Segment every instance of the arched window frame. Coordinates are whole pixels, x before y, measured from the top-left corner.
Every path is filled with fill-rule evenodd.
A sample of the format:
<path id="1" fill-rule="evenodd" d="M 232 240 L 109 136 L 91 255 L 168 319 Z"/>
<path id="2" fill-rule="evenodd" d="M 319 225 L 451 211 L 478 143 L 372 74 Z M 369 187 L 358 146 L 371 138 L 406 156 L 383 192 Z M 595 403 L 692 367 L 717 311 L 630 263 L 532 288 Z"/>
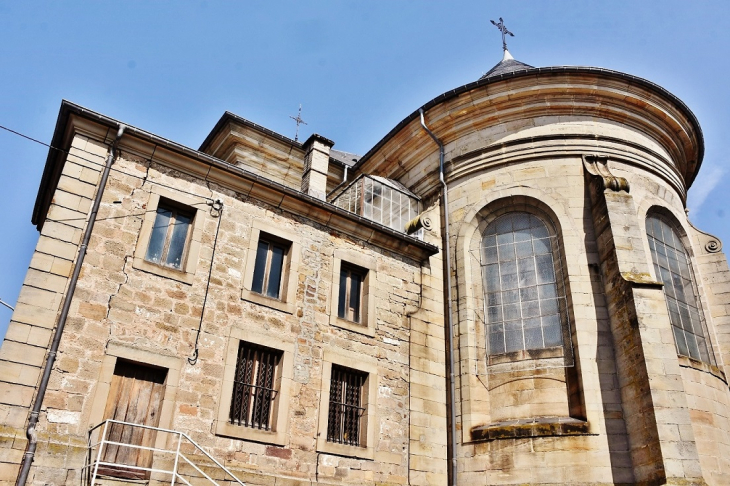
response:
<path id="1" fill-rule="evenodd" d="M 676 349 L 678 355 L 686 357 L 712 365 L 716 364 L 711 340 L 693 266 L 691 248 L 686 232 L 671 213 L 661 208 L 652 208 L 646 215 L 645 226 L 652 265 L 657 280 L 665 284 L 663 289 Z M 673 233 L 672 245 L 667 248 L 667 242 L 664 242 L 664 252 L 682 250 L 682 258 L 673 260 L 686 264 L 686 270 L 679 269 L 679 274 L 674 273 L 667 257 L 665 266 L 660 265 L 658 260 L 661 254 L 657 251 L 656 229 L 653 224 L 654 219 L 663 222 Z M 681 302 L 681 298 L 687 299 L 686 287 L 691 291 L 692 302 Z M 678 289 L 678 276 L 682 281 L 682 289 Z M 683 303 L 687 308 L 684 312 L 679 312 Z M 667 272 L 672 273 L 671 280 L 667 280 Z M 687 325 L 686 317 L 689 317 L 690 329 Z M 695 340 L 693 347 L 691 339 Z"/>
<path id="2" fill-rule="evenodd" d="M 562 358 L 561 365 L 571 365 L 573 357 L 570 326 L 567 283 L 559 234 L 551 218 L 541 212 L 532 210 L 528 207 L 523 206 L 518 208 L 505 207 L 491 214 L 488 220 L 484 220 L 481 225 L 480 255 L 482 271 L 483 310 L 487 366 L 491 368 L 500 364 L 532 359 L 539 360 L 554 358 Z M 545 230 L 544 240 L 549 243 L 549 252 L 541 254 L 551 256 L 554 292 L 555 296 L 546 296 L 545 300 L 554 298 L 557 305 L 557 314 L 543 313 L 541 308 L 538 312 L 537 319 L 557 315 L 560 335 L 559 343 L 555 339 L 538 347 L 524 344 L 521 349 L 510 350 L 506 347 L 496 352 L 490 349 L 490 330 L 493 325 L 503 325 L 508 321 L 489 322 L 495 315 L 490 310 L 490 305 L 495 303 L 487 274 L 488 265 L 493 264 L 494 254 L 493 249 L 491 260 L 487 253 L 488 242 L 490 229 L 502 219 L 517 214 L 523 214 L 540 222 Z M 526 319 L 534 322 L 535 316 L 528 314 L 530 318 L 524 318 L 521 313 L 519 321 L 512 320 L 513 326 L 517 321 L 525 339 Z M 530 300 L 522 301 L 522 292 L 520 292 L 520 312 L 524 312 L 525 304 L 530 305 Z M 513 289 L 503 290 L 501 287 L 495 291 L 502 293 L 509 292 L 514 293 Z M 536 258 L 534 251 L 524 257 Z M 546 361 L 539 366 L 548 365 Z M 537 295 L 539 301 L 542 295 Z M 535 290 L 538 290 L 536 281 Z"/>

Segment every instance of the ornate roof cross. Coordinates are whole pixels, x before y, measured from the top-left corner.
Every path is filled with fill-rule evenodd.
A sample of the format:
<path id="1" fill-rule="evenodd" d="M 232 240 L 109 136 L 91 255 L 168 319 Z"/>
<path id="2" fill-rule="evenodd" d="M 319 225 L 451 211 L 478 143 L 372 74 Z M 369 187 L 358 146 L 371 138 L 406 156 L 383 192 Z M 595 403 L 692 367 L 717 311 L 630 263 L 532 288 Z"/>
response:
<path id="1" fill-rule="evenodd" d="M 508 50 L 505 36 L 508 35 L 514 37 L 514 34 L 507 29 L 501 16 L 499 19 L 499 23 L 497 23 L 493 20 L 490 22 L 499 29 L 502 34 L 503 50 L 506 51 Z"/>
<path id="2" fill-rule="evenodd" d="M 290 116 L 296 123 L 297 126 L 296 129 L 294 142 L 298 141 L 298 133 L 299 125 L 302 124 L 307 125 L 307 124 L 301 117 L 302 105 L 300 104 L 298 112 L 298 114 L 296 117 L 292 116 Z"/>

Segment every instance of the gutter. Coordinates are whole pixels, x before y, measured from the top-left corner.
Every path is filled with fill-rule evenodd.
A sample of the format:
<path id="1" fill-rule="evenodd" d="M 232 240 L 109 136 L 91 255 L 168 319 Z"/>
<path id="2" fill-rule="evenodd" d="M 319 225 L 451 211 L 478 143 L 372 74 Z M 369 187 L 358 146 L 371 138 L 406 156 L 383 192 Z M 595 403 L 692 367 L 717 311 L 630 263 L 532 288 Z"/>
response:
<path id="1" fill-rule="evenodd" d="M 442 234 L 444 254 L 444 295 L 446 303 L 447 348 L 449 352 L 449 406 L 450 420 L 449 435 L 451 446 L 451 469 L 450 478 L 452 486 L 457 486 L 457 435 L 456 431 L 455 374 L 452 298 L 451 281 L 452 269 L 450 251 L 449 212 L 447 186 L 444 175 L 444 164 L 445 152 L 443 144 L 425 124 L 423 109 L 419 109 L 421 126 L 439 147 L 439 178 L 442 188 L 442 199 L 443 229 Z"/>
<path id="2" fill-rule="evenodd" d="M 337 230 L 365 240 L 374 245 L 385 250 L 397 252 L 421 261 L 431 255 L 438 253 L 437 247 L 408 236 L 400 232 L 340 208 L 328 202 L 303 193 L 298 190 L 255 174 L 205 153 L 193 149 L 138 128 L 126 124 L 125 134 L 145 141 L 210 166 L 227 174 L 231 174 L 251 184 L 251 188 L 246 190 L 236 189 L 222 180 L 213 181 L 245 195 L 257 198 L 273 206 L 293 214 L 302 215 L 322 224 L 331 225 Z M 60 168 L 64 164 L 56 159 L 65 152 L 54 148 L 63 146 L 63 140 L 71 114 L 74 114 L 115 130 L 122 122 L 64 100 L 61 106 L 49 153 L 36 200 L 32 218 L 32 222 L 40 232 L 50 204 L 53 192 L 60 176 Z M 276 194 L 275 198 L 261 198 L 261 188 Z M 348 233 L 347 227 L 359 229 Z"/>
<path id="3" fill-rule="evenodd" d="M 25 486 L 37 447 L 37 436 L 35 428 L 38 422 L 42 405 L 65 326 L 71 304 L 93 229 L 112 165 L 116 157 L 118 144 L 125 131 L 126 125 L 119 124 L 117 134 L 111 146 L 89 217 L 80 247 L 77 259 L 64 300 L 61 313 L 53 337 L 41 380 L 30 415 L 26 435 L 29 442 L 23 457 L 19 474 L 15 486 Z"/>

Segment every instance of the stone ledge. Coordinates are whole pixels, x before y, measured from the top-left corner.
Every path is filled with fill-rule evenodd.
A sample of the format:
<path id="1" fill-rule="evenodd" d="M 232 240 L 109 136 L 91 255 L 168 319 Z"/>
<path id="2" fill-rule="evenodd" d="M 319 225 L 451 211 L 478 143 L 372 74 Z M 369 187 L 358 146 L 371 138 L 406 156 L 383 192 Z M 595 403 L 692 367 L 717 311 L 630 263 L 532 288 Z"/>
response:
<path id="1" fill-rule="evenodd" d="M 682 356 L 678 356 L 678 359 L 680 367 L 690 368 L 713 375 L 727 385 L 728 383 L 725 373 L 718 367 L 689 357 Z"/>
<path id="2" fill-rule="evenodd" d="M 472 441 L 487 441 L 501 439 L 507 439 L 537 437 L 589 435 L 589 422 L 569 417 L 540 417 L 528 419 L 510 420 L 471 428 L 471 435 Z"/>

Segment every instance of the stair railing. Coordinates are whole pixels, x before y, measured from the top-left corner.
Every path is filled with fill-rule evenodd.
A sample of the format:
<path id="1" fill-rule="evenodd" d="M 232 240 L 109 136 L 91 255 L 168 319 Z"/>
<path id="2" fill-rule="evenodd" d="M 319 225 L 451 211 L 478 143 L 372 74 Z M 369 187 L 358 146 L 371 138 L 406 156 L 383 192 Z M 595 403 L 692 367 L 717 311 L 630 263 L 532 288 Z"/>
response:
<path id="1" fill-rule="evenodd" d="M 170 485 L 175 486 L 176 481 L 188 486 L 193 486 L 191 473 L 181 472 L 182 467 L 189 466 L 206 485 L 220 486 L 221 485 L 200 467 L 212 467 L 208 465 L 197 466 L 189 456 L 201 454 L 221 471 L 232 479 L 225 480 L 226 484 L 234 484 L 245 486 L 236 476 L 183 432 L 109 419 L 89 429 L 88 433 L 87 454 L 86 463 L 82 471 L 82 477 L 86 486 L 95 486 L 101 477 L 124 477 L 124 473 L 169 476 Z M 174 444 L 173 448 L 160 448 L 130 443 L 132 441 L 122 441 L 122 435 L 133 436 L 134 434 L 118 434 L 120 439 L 110 440 L 110 434 L 114 426 L 135 429 L 148 430 L 155 434 L 168 434 L 168 438 L 163 444 Z M 153 459 L 149 465 L 128 464 L 105 456 L 111 445 L 120 449 L 125 448 L 132 451 L 150 451 Z M 165 458 L 172 459 L 172 466 L 169 470 L 159 466 L 165 464 Z M 192 453 L 185 454 L 182 450 L 185 444 L 192 445 Z M 170 437 L 177 439 L 171 441 Z M 159 444 L 161 440 L 155 440 Z"/>

